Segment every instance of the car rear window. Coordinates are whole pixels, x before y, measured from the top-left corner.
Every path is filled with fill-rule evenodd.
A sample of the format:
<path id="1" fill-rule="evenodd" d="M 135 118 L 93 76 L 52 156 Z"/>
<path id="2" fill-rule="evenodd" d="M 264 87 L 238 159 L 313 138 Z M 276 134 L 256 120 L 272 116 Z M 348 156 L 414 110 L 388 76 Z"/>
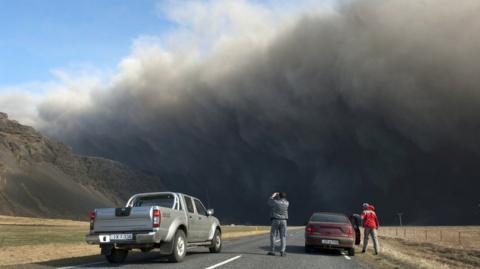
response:
<path id="1" fill-rule="evenodd" d="M 151 206 L 157 206 L 171 208 L 173 207 L 175 200 L 174 195 L 170 194 L 165 194 L 161 195 L 153 196 L 138 197 L 133 204 L 134 207 Z"/>
<path id="2" fill-rule="evenodd" d="M 311 216 L 310 221 L 318 222 L 337 223 L 349 223 L 349 221 L 346 216 L 337 214 L 328 214 L 320 213 L 316 213 Z"/>

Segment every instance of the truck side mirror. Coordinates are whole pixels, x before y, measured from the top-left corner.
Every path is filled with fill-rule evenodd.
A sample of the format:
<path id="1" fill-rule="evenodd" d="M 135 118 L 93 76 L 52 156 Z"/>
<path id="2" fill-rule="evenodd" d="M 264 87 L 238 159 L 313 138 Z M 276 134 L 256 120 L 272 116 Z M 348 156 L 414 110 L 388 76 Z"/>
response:
<path id="1" fill-rule="evenodd" d="M 214 209 L 208 209 L 207 212 L 208 217 L 209 216 L 213 216 L 214 212 Z"/>

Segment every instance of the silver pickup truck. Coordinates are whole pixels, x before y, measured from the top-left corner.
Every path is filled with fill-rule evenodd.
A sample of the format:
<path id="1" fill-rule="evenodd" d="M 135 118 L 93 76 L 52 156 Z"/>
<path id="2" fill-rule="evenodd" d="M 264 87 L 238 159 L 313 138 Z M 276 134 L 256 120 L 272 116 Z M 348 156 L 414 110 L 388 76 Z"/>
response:
<path id="1" fill-rule="evenodd" d="M 182 261 L 186 255 L 187 247 L 194 246 L 204 246 L 209 248 L 212 253 L 219 253 L 222 247 L 221 230 L 219 220 L 213 216 L 213 209 L 206 209 L 199 199 L 185 194 L 170 192 L 159 192 L 155 193 L 145 193 L 137 194 L 131 197 L 124 208 L 106 208 L 96 209 L 90 213 L 90 232 L 86 236 L 86 243 L 91 244 L 98 244 L 101 248 L 101 252 L 110 263 L 120 263 L 124 261 L 130 249 L 139 249 L 146 252 L 159 248 L 161 254 L 168 255 L 169 260 L 176 262 Z"/>

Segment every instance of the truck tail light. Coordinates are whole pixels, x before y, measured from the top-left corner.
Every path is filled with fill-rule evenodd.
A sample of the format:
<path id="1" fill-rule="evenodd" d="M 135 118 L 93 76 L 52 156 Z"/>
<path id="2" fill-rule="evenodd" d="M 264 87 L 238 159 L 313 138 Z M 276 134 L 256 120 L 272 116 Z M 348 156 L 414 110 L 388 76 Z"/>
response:
<path id="1" fill-rule="evenodd" d="M 95 211 L 91 211 L 89 216 L 90 218 L 90 230 L 93 230 L 94 226 L 94 222 L 96 217 L 96 213 Z"/>
<path id="2" fill-rule="evenodd" d="M 153 211 L 153 228 L 157 228 L 160 227 L 161 220 L 161 216 L 160 211 L 161 210 L 155 209 Z"/>

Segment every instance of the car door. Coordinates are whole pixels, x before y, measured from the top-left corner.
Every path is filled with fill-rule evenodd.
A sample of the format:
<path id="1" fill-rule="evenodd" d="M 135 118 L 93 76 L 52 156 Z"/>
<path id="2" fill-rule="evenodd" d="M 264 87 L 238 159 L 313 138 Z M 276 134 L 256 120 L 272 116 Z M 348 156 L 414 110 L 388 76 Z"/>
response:
<path id="1" fill-rule="evenodd" d="M 194 198 L 194 202 L 196 209 L 198 223 L 199 229 L 199 240 L 204 241 L 208 240 L 211 224 L 210 218 L 208 217 L 206 208 L 203 205 L 200 200 Z"/>
<path id="2" fill-rule="evenodd" d="M 198 214 L 196 214 L 195 210 L 194 203 L 191 197 L 187 196 L 184 196 L 187 214 L 188 222 L 188 241 L 191 242 L 196 242 L 201 241 L 200 230 L 200 223 L 198 219 Z"/>
<path id="3" fill-rule="evenodd" d="M 354 230 L 355 230 L 355 245 L 359 245 L 360 243 L 361 232 L 360 231 L 360 217 L 358 214 L 354 214 L 349 217 L 351 218 L 349 218 Z"/>

